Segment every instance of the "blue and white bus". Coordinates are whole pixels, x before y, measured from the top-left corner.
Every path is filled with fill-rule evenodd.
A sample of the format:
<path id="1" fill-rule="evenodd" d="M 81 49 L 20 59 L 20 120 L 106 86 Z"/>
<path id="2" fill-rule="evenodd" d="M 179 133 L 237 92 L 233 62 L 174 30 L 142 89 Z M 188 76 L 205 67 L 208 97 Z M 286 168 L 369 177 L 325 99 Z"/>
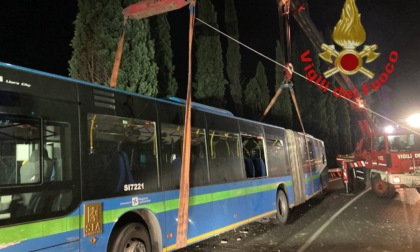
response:
<path id="1" fill-rule="evenodd" d="M 0 63 L 0 250 L 5 251 L 135 251 L 170 251 L 175 249 L 179 200 L 180 174 L 185 106 L 178 100 L 156 99 L 11 65 Z M 275 126 L 236 117 L 226 111 L 193 103 L 192 120 L 188 244 L 196 242 L 264 217 L 276 215 L 282 224 L 289 219 L 289 210 L 324 190 L 328 182 L 324 143 L 307 134 L 307 147 L 303 134 Z"/>

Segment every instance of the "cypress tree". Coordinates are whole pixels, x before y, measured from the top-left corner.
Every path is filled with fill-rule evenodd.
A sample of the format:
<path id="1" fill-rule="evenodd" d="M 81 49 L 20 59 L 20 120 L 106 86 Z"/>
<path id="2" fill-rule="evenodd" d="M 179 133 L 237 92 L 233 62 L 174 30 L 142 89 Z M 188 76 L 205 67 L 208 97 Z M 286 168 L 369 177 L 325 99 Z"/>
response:
<path id="1" fill-rule="evenodd" d="M 107 84 L 109 81 L 113 64 L 113 58 L 117 46 L 122 20 L 121 14 L 122 8 L 119 2 L 115 0 L 99 0 L 95 1 L 83 0 L 78 0 L 79 11 L 75 21 L 75 33 L 71 43 L 73 50 L 72 57 L 69 62 L 69 73 L 71 77 L 94 83 Z"/>
<path id="2" fill-rule="evenodd" d="M 119 72 L 117 88 L 133 92 L 150 96 L 156 96 L 158 92 L 157 83 L 157 77 L 158 67 L 154 60 L 155 59 L 154 48 L 154 42 L 151 38 L 150 31 L 149 20 L 145 19 L 141 20 L 128 20 L 126 27 L 125 43 Z"/>
<path id="3" fill-rule="evenodd" d="M 292 104 L 290 97 L 289 89 L 285 88 L 280 95 L 278 99 L 274 105 L 272 109 L 272 113 L 274 117 L 278 120 L 280 126 L 287 128 L 291 128 L 292 126 L 293 115 Z M 275 78 L 276 82 L 275 93 L 285 79 L 285 72 L 284 68 L 278 65 L 275 65 Z M 278 40 L 276 46 L 276 61 L 281 64 L 285 65 L 283 50 Z"/>
<path id="4" fill-rule="evenodd" d="M 313 100 L 313 96 L 311 95 L 312 89 L 313 84 L 308 83 L 305 79 L 295 76 L 293 79 L 293 89 L 295 90 L 296 98 L 302 118 L 304 125 L 312 125 L 312 114 L 309 112 L 314 103 Z M 309 49 L 310 49 L 310 45 L 303 33 L 299 29 L 296 33 L 293 39 L 293 45 L 295 45 L 292 49 L 292 61 L 294 64 L 294 71 L 300 73 L 305 73 L 304 66 L 305 66 L 301 61 L 300 57 L 301 53 Z M 293 122 L 294 130 L 302 131 L 299 121 L 295 112 Z"/>
<path id="5" fill-rule="evenodd" d="M 352 136 L 350 122 L 350 118 L 348 102 L 345 100 L 341 98 L 337 98 L 336 102 L 335 103 L 336 124 L 340 130 L 338 132 L 339 146 L 338 153 L 341 154 L 347 154 L 352 152 L 353 151 L 352 146 Z"/>
<path id="6" fill-rule="evenodd" d="M 225 86 L 227 82 L 224 77 L 223 71 L 224 67 L 222 53 L 222 48 L 219 34 L 205 26 L 198 23 L 195 44 L 196 42 L 196 65 L 195 82 L 193 86 L 195 90 L 194 96 L 202 102 L 209 105 L 222 108 L 224 104 Z M 198 17 L 207 23 L 214 27 L 218 28 L 217 19 L 217 13 L 215 12 L 213 4 L 208 0 L 203 0 L 198 2 Z"/>
<path id="7" fill-rule="evenodd" d="M 234 102 L 235 111 L 238 116 L 242 116 L 243 112 L 242 101 L 242 88 L 240 80 L 241 72 L 241 59 L 240 48 L 239 44 L 229 39 L 227 43 L 226 62 L 226 71 L 230 87 L 230 93 Z M 233 0 L 225 0 L 225 18 L 226 30 L 227 34 L 234 38 L 234 39 L 239 40 L 239 36 L 237 16 Z"/>
<path id="8" fill-rule="evenodd" d="M 313 83 L 306 81 L 306 85 L 309 86 L 311 98 L 312 103 L 311 106 L 307 109 L 307 113 L 311 114 L 311 125 L 314 129 L 314 132 L 317 132 L 319 138 L 320 137 L 327 138 L 330 133 L 331 125 L 328 124 L 328 120 L 329 116 L 333 116 L 334 120 L 333 124 L 335 125 L 335 117 L 334 110 L 330 111 L 329 110 L 330 114 L 327 113 L 327 107 L 331 105 L 328 98 L 328 94 L 324 93 L 318 86 Z M 315 72 L 320 73 L 320 62 L 319 58 L 314 52 L 311 56 L 313 60 Z M 316 51 L 312 48 L 311 53 Z"/>
<path id="9" fill-rule="evenodd" d="M 123 18 L 121 14 L 123 8 L 119 0 L 100 0 L 96 1 L 78 0 L 79 11 L 75 24 L 75 35 L 72 41 L 73 53 L 70 63 L 70 76 L 76 78 L 91 82 L 103 84 L 108 84 L 111 74 L 116 53 L 119 36 L 122 30 Z M 124 46 L 118 79 L 117 88 L 130 91 L 153 96 L 157 95 L 157 66 L 154 62 L 154 43 L 151 39 L 150 34 L 149 22 L 146 20 L 129 20 L 125 28 L 126 30 Z M 127 1 L 126 5 L 137 1 Z"/>
<path id="10" fill-rule="evenodd" d="M 157 77 L 158 81 L 158 96 L 161 97 L 171 96 L 175 96 L 178 88 L 178 84 L 174 76 L 175 67 L 173 64 L 173 54 L 171 46 L 170 25 L 167 18 L 167 13 L 159 15 L 150 18 L 151 34 L 155 42 L 155 60 L 159 68 Z"/>
<path id="11" fill-rule="evenodd" d="M 336 158 L 340 147 L 339 138 L 339 128 L 336 123 L 337 121 L 337 117 L 335 113 L 336 109 L 336 104 L 337 102 L 334 97 L 328 94 L 322 95 L 327 97 L 325 105 L 327 117 L 327 131 L 323 137 L 324 137 L 326 144 L 326 153 L 328 153 L 327 158 L 327 162 L 329 167 L 337 167 Z"/>
<path id="12" fill-rule="evenodd" d="M 265 69 L 262 63 L 258 62 L 256 71 L 256 75 L 249 81 L 245 90 L 244 99 L 245 105 L 251 113 L 247 116 L 251 119 L 258 120 L 262 115 L 270 99 L 269 96 L 269 92 L 267 84 L 267 78 L 265 73 Z"/>

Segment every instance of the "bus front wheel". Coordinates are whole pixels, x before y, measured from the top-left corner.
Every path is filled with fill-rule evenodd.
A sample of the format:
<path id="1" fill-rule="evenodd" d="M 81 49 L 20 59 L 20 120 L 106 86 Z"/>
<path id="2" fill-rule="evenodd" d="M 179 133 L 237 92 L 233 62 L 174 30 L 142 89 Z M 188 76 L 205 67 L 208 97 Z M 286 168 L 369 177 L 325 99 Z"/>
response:
<path id="1" fill-rule="evenodd" d="M 151 252 L 151 246 L 150 237 L 148 232 L 144 225 L 137 223 L 131 223 L 121 227 L 120 229 L 116 230 L 115 236 L 110 247 L 109 251 L 130 252 Z"/>
<path id="2" fill-rule="evenodd" d="M 289 220 L 289 215 L 290 211 L 289 206 L 286 195 L 285 194 L 283 190 L 279 190 L 277 194 L 277 201 L 276 199 L 277 205 L 277 215 L 276 213 L 277 218 L 281 224 L 287 224 Z"/>

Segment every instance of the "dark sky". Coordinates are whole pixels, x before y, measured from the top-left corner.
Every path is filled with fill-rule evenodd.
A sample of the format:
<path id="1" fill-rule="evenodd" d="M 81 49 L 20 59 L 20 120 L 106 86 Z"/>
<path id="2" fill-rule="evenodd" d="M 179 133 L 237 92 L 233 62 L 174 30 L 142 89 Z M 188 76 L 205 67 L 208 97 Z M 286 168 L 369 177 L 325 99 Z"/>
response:
<path id="1" fill-rule="evenodd" d="M 74 33 L 74 28 L 73 24 L 77 11 L 77 5 L 75 0 L 63 0 L 59 1 L 45 0 L 0 0 L 0 61 L 26 67 L 58 74 L 63 75 L 68 75 L 68 61 L 71 55 L 70 43 Z"/>
<path id="2" fill-rule="evenodd" d="M 68 62 L 71 56 L 71 50 L 70 43 L 74 33 L 74 27 L 73 23 L 77 13 L 77 5 L 75 0 L 0 0 L 0 61 L 63 75 L 68 75 Z M 395 71 L 386 83 L 391 97 L 390 106 L 393 110 L 388 112 L 393 118 L 402 117 L 415 111 L 420 112 L 420 101 L 418 97 L 420 93 L 418 62 L 420 45 L 420 1 L 416 0 L 356 0 L 367 36 L 365 45 L 376 44 L 381 55 L 376 61 L 363 65 L 375 73 L 375 77 L 380 74 L 388 61 L 389 54 L 393 49 L 399 53 L 398 61 L 395 66 Z M 273 58 L 275 41 L 278 37 L 278 19 L 276 15 L 276 0 L 257 1 L 253 0 L 242 0 L 237 2 L 237 9 L 240 26 L 240 40 L 250 46 Z M 175 47 L 180 49 L 175 51 L 175 62 L 178 76 L 182 84 L 186 78 L 186 66 L 176 62 L 185 62 L 187 55 L 183 52 L 187 47 L 188 10 L 186 9 L 169 14 L 172 29 L 173 43 Z M 320 31 L 333 28 L 339 19 L 345 0 L 308 0 L 310 13 Z M 267 68 L 271 63 L 251 53 L 244 53 L 243 57 L 244 79 L 252 78 L 257 61 L 261 60 L 266 66 L 267 75 L 273 75 L 273 67 Z M 214 0 L 219 19 L 223 20 L 223 0 Z M 357 74 L 351 78 L 356 82 L 360 82 L 362 78 Z"/>

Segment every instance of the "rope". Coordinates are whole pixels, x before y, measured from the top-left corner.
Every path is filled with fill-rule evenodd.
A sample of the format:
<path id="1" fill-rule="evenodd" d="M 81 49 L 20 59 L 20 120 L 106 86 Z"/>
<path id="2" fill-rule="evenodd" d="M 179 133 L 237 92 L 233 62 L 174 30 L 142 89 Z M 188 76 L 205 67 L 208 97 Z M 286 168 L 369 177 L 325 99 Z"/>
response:
<path id="1" fill-rule="evenodd" d="M 260 56 L 282 67 L 287 70 L 287 67 L 263 54 L 252 48 L 232 37 L 214 27 L 209 24 L 198 18 L 196 18 L 198 21 L 219 33 L 222 35 L 246 48 Z M 398 123 L 393 120 L 374 111 L 368 108 L 364 107 L 360 107 L 358 103 L 343 96 L 342 98 L 355 105 L 375 115 L 407 130 L 411 132 L 420 136 L 420 133 L 405 126 Z M 293 71 L 293 73 L 302 78 L 316 85 L 318 85 L 316 82 L 309 79 L 305 76 L 297 72 Z M 334 91 L 328 88 L 324 88 L 333 94 L 335 92 Z"/>

